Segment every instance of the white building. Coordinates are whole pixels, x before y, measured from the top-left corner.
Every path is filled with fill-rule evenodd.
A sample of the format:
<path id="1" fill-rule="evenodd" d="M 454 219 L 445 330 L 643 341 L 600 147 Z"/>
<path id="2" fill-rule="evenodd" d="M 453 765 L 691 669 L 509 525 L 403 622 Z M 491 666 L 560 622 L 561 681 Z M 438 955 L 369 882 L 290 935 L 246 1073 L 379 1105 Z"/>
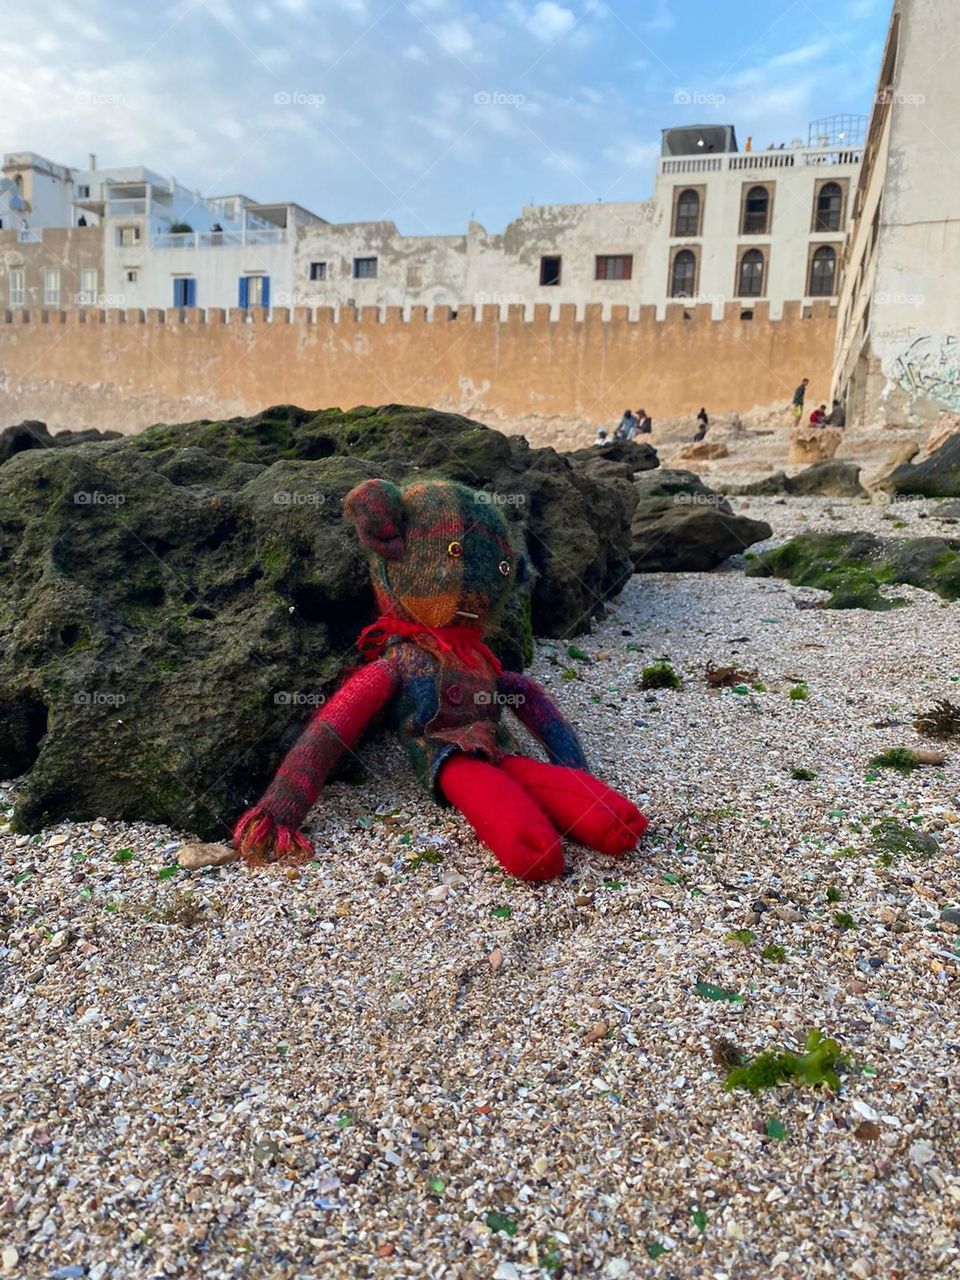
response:
<path id="1" fill-rule="evenodd" d="M 31 237 L 42 237 L 44 229 L 96 225 L 102 231 L 102 263 L 97 294 L 109 305 L 137 308 L 286 306 L 295 307 L 497 305 L 559 304 L 621 306 L 634 316 L 643 305 L 663 311 L 671 301 L 710 301 L 719 317 L 727 301 L 768 303 L 771 316 L 779 316 L 784 302 L 834 298 L 851 190 L 858 178 L 862 118 L 842 118 L 812 125 L 809 140 L 763 151 L 739 150 L 733 126 L 697 126 L 664 130 L 653 197 L 644 201 L 527 207 L 502 233 L 489 233 L 475 222 L 461 236 L 402 236 L 392 222 L 332 224 L 294 203 L 259 204 L 242 195 L 207 198 L 143 167 L 100 170 L 93 156 L 86 170 L 65 168 L 28 152 L 6 155 L 2 174 L 23 201 Z M 0 251 L 0 268 L 29 269 Z M 4 296 L 0 277 L 0 305 L 13 306 L 24 290 Z"/>

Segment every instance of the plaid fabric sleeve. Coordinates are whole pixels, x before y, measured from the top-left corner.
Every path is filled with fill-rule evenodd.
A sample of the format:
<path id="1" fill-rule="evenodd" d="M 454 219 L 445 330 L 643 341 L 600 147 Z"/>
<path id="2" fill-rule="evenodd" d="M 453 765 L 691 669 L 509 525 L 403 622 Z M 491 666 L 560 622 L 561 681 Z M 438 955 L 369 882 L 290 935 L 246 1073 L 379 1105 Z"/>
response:
<path id="1" fill-rule="evenodd" d="M 274 846 L 274 852 L 284 854 L 294 846 L 309 850 L 309 842 L 297 834 L 304 817 L 315 802 L 326 778 L 343 752 L 353 747 L 376 714 L 383 708 L 395 692 L 399 683 L 399 674 L 391 660 L 379 660 L 357 669 L 313 716 L 282 762 L 272 782 L 256 806 L 241 818 L 235 830 L 235 841 L 242 851 L 254 846 Z"/>
<path id="2" fill-rule="evenodd" d="M 506 698 L 507 703 L 521 722 L 543 745 L 552 763 L 580 769 L 589 770 L 585 755 L 576 733 L 545 689 L 521 673 L 503 672 L 498 680 L 498 692 Z"/>

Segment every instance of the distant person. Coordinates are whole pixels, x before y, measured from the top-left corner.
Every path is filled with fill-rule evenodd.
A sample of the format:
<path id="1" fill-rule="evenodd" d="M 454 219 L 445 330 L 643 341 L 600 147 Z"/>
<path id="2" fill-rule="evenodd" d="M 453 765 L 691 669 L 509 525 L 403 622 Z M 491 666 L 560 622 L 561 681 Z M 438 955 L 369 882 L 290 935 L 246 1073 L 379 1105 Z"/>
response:
<path id="1" fill-rule="evenodd" d="M 833 399 L 831 412 L 827 421 L 828 425 L 840 428 L 845 428 L 845 410 L 839 399 Z"/>
<path id="2" fill-rule="evenodd" d="M 605 445 L 608 441 L 608 435 L 605 429 L 598 428 L 596 434 L 594 445 L 598 447 Z"/>
<path id="3" fill-rule="evenodd" d="M 78 220 L 77 225 L 79 227 L 87 227 L 87 221 L 84 215 L 81 215 Z"/>
<path id="4" fill-rule="evenodd" d="M 799 385 L 795 390 L 791 404 L 791 409 L 795 424 L 799 424 L 802 417 L 806 390 L 809 383 L 809 377 L 804 377 Z"/>
<path id="5" fill-rule="evenodd" d="M 693 439 L 694 442 L 703 440 L 707 432 L 709 424 L 709 420 L 705 408 L 701 408 L 697 416 L 697 429 Z"/>
<path id="6" fill-rule="evenodd" d="M 629 407 L 624 412 L 620 422 L 614 432 L 614 439 L 619 440 L 630 440 L 636 429 L 637 421 Z"/>
<path id="7" fill-rule="evenodd" d="M 642 408 L 637 411 L 638 424 L 636 430 L 636 434 L 652 434 L 652 421 L 646 410 Z"/>
<path id="8" fill-rule="evenodd" d="M 826 404 L 821 404 L 810 414 L 809 425 L 817 427 L 823 427 L 826 423 L 827 419 L 826 408 Z"/>

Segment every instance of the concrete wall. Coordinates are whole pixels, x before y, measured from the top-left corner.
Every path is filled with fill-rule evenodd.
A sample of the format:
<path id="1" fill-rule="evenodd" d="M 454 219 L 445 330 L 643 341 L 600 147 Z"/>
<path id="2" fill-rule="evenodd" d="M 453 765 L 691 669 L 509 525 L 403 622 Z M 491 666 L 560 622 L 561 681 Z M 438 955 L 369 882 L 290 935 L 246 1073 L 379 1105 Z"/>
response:
<path id="1" fill-rule="evenodd" d="M 953 150 L 952 132 L 956 114 L 956 64 L 949 51 L 960 42 L 960 6 L 935 0 L 897 0 L 891 26 L 887 63 L 881 74 L 857 216 L 848 236 L 848 261 L 840 304 L 841 323 L 835 369 L 835 387 L 850 394 L 853 422 L 934 421 L 942 411 L 960 412 L 960 173 Z"/>
<path id="2" fill-rule="evenodd" d="M 600 425 L 616 423 L 625 405 L 643 403 L 655 418 L 694 413 L 704 404 L 712 414 L 770 404 L 786 405 L 800 376 L 809 375 L 815 388 L 828 385 L 835 328 L 835 312 L 823 301 L 801 313 L 800 304 L 786 304 L 783 319 L 770 321 L 766 304 L 757 304 L 752 321 L 741 320 L 739 304 L 730 304 L 722 321 L 711 319 L 709 306 L 671 308 L 661 322 L 651 306 L 631 321 L 622 306 L 605 322 L 599 305 L 587 306 L 584 321 L 576 321 L 573 306 L 562 307 L 556 322 L 542 305 L 529 322 L 518 305 L 501 321 L 491 306 L 477 318 L 471 305 L 415 312 L 405 321 L 398 309 L 347 311 L 336 322 L 331 310 L 289 312 L 278 307 L 269 321 L 264 313 L 99 311 L 0 312 L 0 425 L 37 417 L 55 428 L 94 426 L 133 430 L 153 422 L 252 413 L 272 403 L 293 402 L 308 407 L 398 402 L 430 405 L 500 422 L 531 415 L 574 417 Z"/>

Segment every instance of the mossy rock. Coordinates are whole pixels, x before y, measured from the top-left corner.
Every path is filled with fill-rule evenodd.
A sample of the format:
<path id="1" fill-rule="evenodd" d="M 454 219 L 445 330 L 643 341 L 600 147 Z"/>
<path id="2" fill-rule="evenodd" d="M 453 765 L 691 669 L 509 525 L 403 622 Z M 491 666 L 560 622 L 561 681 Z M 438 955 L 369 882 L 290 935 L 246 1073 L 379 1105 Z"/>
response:
<path id="1" fill-rule="evenodd" d="M 239 813 L 254 801 L 321 696 L 331 692 L 354 657 L 356 635 L 376 615 L 366 565 L 351 524 L 342 518 L 342 498 L 359 481 L 376 475 L 402 482 L 432 475 L 456 478 L 497 493 L 517 544 L 534 565 L 530 584 L 516 595 L 492 644 L 506 666 L 518 669 L 532 658 L 532 633 L 561 636 L 588 629 L 591 617 L 628 578 L 632 486 L 586 477 L 565 458 L 458 417 L 421 409 L 389 408 L 310 414 L 295 408 L 269 410 L 253 419 L 155 427 L 136 437 L 19 451 L 0 467 L 0 777 L 27 776 L 13 817 L 18 830 L 36 830 L 52 820 L 100 817 L 165 822 L 208 839 L 222 839 Z"/>
<path id="2" fill-rule="evenodd" d="M 832 593 L 826 607 L 837 609 L 860 608 L 883 611 L 904 605 L 906 601 L 884 597 L 879 588 L 899 584 L 910 585 L 933 591 L 950 601 L 960 598 L 960 542 L 938 538 L 882 539 L 872 534 L 839 532 L 828 534 L 804 534 L 758 555 L 747 568 L 747 576 L 787 578 L 793 585 L 817 588 Z"/>

